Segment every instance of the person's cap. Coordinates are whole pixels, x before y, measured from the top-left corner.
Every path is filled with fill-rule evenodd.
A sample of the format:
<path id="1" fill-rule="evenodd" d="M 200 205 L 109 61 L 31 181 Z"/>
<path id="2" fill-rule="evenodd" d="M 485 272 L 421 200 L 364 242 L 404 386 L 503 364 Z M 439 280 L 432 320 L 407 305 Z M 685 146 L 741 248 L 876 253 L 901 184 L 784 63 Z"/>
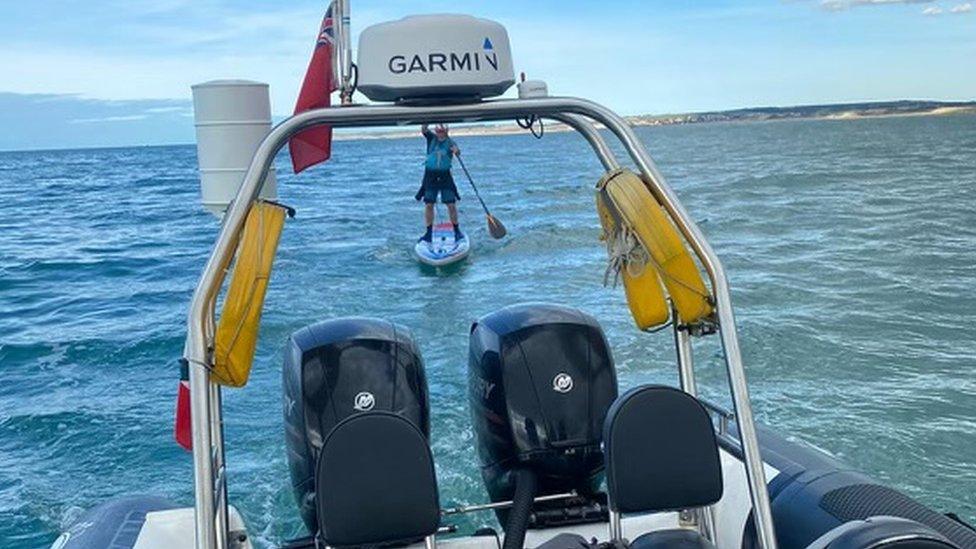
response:
<path id="1" fill-rule="evenodd" d="M 440 124 L 435 127 L 435 132 L 440 133 L 446 133 L 448 132 L 448 128 L 445 124 Z"/>

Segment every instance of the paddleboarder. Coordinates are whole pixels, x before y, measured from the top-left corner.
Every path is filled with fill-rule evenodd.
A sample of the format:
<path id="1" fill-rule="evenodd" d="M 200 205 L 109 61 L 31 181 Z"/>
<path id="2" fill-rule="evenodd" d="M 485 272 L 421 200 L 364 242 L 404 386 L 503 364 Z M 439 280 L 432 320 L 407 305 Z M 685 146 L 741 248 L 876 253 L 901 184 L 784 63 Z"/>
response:
<path id="1" fill-rule="evenodd" d="M 418 201 L 422 199 L 425 205 L 424 216 L 426 231 L 419 241 L 432 242 L 434 208 L 439 196 L 441 202 L 447 206 L 456 242 L 465 238 L 459 227 L 456 203 L 460 198 L 451 173 L 452 158 L 460 155 L 461 151 L 449 136 L 447 126 L 439 123 L 431 133 L 427 124 L 423 124 L 420 131 L 426 140 L 426 152 L 425 169 L 421 187 L 414 198 Z"/>

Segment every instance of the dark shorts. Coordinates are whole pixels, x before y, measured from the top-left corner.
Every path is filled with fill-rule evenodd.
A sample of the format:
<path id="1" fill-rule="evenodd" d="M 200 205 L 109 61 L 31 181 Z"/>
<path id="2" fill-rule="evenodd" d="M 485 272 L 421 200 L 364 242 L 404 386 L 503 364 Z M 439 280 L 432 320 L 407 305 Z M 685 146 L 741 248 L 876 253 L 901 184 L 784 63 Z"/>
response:
<path id="1" fill-rule="evenodd" d="M 433 204 L 437 202 L 439 194 L 441 203 L 448 204 L 454 204 L 459 198 L 453 178 L 450 171 L 436 171 L 426 170 L 424 174 L 423 183 L 423 201 L 428 204 Z"/>

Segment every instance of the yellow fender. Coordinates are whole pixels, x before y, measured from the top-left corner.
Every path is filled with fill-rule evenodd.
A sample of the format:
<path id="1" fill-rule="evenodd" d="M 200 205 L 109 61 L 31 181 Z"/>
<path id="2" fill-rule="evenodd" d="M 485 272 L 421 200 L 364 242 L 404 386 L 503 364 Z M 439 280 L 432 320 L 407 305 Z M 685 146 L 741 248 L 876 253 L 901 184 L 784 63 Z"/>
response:
<path id="1" fill-rule="evenodd" d="M 618 265 L 611 265 L 611 269 L 619 269 L 619 275 L 622 280 L 628 305 L 635 322 L 639 330 L 648 330 L 666 323 L 670 316 L 670 309 L 659 277 L 656 270 L 646 265 L 647 259 L 646 253 L 642 259 L 633 258 L 636 262 L 625 261 Z M 621 224 L 615 217 L 607 203 L 608 199 L 602 187 L 596 194 L 597 209 L 603 231 L 603 238 L 607 243 L 609 253 L 613 254 L 614 240 L 621 237 L 620 231 Z"/>
<path id="2" fill-rule="evenodd" d="M 277 247 L 285 220 L 286 208 L 276 204 L 258 201 L 251 206 L 238 247 L 232 275 L 216 330 L 213 367 L 211 373 L 214 381 L 225 386 L 240 387 L 246 384 L 251 370 L 255 351 L 264 299 Z"/>
<path id="3" fill-rule="evenodd" d="M 667 214 L 638 175 L 628 169 L 620 169 L 607 173 L 598 184 L 598 197 L 602 196 L 605 203 L 604 208 L 618 224 L 617 230 L 618 236 L 622 228 L 633 235 L 647 254 L 648 262 L 658 276 L 653 285 L 649 276 L 638 277 L 627 286 L 627 269 L 622 269 L 629 305 L 640 328 L 646 329 L 635 310 L 652 320 L 660 318 L 658 302 L 661 298 L 661 284 L 666 289 L 680 322 L 686 324 L 694 323 L 711 316 L 713 312 L 712 300 L 696 264 L 685 246 L 679 233 L 670 220 Z"/>

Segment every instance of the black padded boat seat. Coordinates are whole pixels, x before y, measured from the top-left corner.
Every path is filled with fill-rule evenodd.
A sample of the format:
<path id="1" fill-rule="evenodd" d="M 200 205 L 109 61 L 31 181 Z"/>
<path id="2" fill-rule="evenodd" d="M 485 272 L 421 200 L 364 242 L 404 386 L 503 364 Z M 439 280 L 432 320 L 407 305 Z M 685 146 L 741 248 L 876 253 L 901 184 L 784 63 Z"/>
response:
<path id="1" fill-rule="evenodd" d="M 580 535 L 567 533 L 560 534 L 540 545 L 535 546 L 535 549 L 633 549 L 659 548 L 680 549 L 711 549 L 715 547 L 693 530 L 674 529 L 658 532 L 653 532 L 639 537 L 630 543 L 620 542 L 608 544 L 599 544 L 596 540 L 590 541 Z"/>
<path id="2" fill-rule="evenodd" d="M 604 425 L 603 438 L 609 507 L 615 513 L 640 513 L 673 511 L 707 506 L 719 501 L 723 492 L 723 481 L 718 446 L 711 420 L 703 405 L 695 398 L 677 389 L 665 386 L 645 385 L 631 390 L 619 397 L 609 409 Z M 693 530 L 677 529 L 644 534 L 633 541 L 633 547 L 713 547 L 710 543 Z"/>
<path id="3" fill-rule="evenodd" d="M 424 435 L 412 422 L 396 414 L 376 411 L 350 416 L 336 425 L 326 437 L 316 466 L 316 493 L 318 536 L 323 544 L 333 547 L 361 546 L 415 541 L 434 534 L 439 526 L 440 517 L 438 493 L 431 451 Z"/>
<path id="4" fill-rule="evenodd" d="M 696 531 L 688 529 L 671 529 L 660 531 L 647 533 L 636 538 L 629 545 L 630 549 L 654 549 L 658 548 L 679 549 L 713 549 L 715 546 L 703 537 Z"/>
<path id="5" fill-rule="evenodd" d="M 577 534 L 567 533 L 561 533 L 540 545 L 536 545 L 534 549 L 594 549 L 595 545 L 583 537 Z"/>

